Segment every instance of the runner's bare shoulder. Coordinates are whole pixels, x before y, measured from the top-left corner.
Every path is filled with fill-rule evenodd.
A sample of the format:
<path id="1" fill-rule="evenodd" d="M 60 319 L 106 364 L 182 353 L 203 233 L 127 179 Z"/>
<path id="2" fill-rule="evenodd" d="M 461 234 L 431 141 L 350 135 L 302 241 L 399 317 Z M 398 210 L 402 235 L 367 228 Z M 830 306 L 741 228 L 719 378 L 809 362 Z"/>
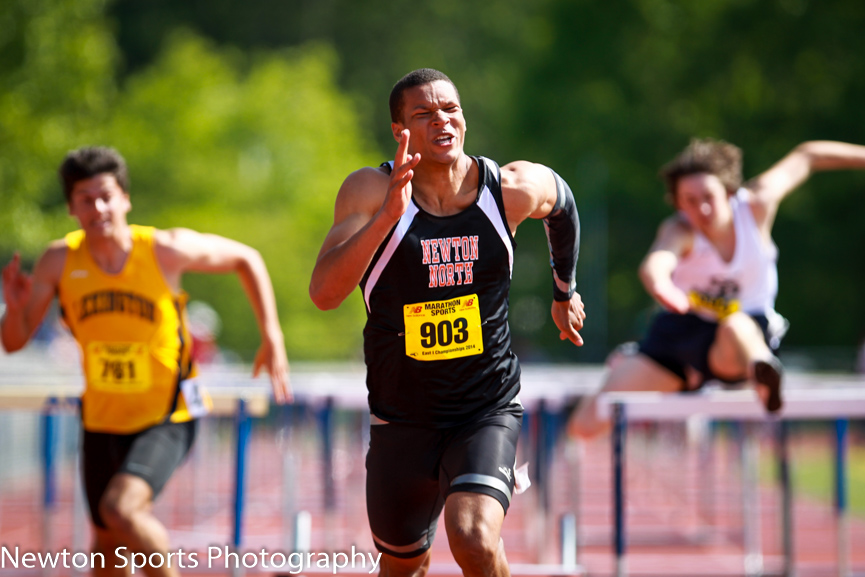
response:
<path id="1" fill-rule="evenodd" d="M 383 167 L 364 167 L 353 172 L 346 178 L 339 190 L 336 201 L 336 207 L 337 213 L 359 213 L 371 215 L 380 209 L 386 196 L 390 180 L 390 176 Z"/>
<path id="2" fill-rule="evenodd" d="M 66 241 L 62 238 L 51 242 L 34 267 L 34 276 L 41 280 L 50 282 L 54 284 L 59 283 L 65 265 L 68 248 Z"/>

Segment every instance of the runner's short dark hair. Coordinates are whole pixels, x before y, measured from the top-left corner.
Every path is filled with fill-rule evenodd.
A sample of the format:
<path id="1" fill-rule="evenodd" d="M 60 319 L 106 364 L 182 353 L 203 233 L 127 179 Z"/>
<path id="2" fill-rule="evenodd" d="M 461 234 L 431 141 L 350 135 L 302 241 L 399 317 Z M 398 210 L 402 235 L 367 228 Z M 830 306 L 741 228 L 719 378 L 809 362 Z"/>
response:
<path id="1" fill-rule="evenodd" d="M 435 69 L 429 68 L 421 68 L 413 71 L 407 74 L 395 84 L 390 94 L 389 101 L 390 111 L 392 122 L 397 123 L 402 121 L 403 95 L 406 90 L 418 86 L 429 84 L 436 81 L 445 81 L 449 83 L 453 86 L 459 103 L 459 93 L 455 85 L 447 75 Z"/>
<path id="2" fill-rule="evenodd" d="M 77 182 L 102 174 L 110 174 L 114 176 L 119 186 L 128 194 L 129 188 L 129 179 L 127 166 L 124 159 L 116 149 L 108 147 L 95 146 L 91 147 L 84 147 L 68 152 L 58 171 L 63 187 L 65 197 L 68 203 L 71 199 L 71 192 Z"/>
<path id="3" fill-rule="evenodd" d="M 675 198 L 679 179 L 692 174 L 705 173 L 716 175 L 731 195 L 742 185 L 742 150 L 738 147 L 725 141 L 708 138 L 700 139 L 694 138 L 690 143 L 679 155 L 660 169 L 659 176 L 664 180 L 668 194 Z"/>

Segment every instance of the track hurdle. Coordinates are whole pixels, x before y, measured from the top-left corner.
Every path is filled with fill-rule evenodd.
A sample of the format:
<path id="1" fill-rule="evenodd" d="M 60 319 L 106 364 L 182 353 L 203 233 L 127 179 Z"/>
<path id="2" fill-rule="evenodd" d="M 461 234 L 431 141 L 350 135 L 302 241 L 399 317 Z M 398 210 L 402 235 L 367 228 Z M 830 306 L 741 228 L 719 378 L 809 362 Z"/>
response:
<path id="1" fill-rule="evenodd" d="M 625 447 L 627 423 L 638 421 L 681 421 L 695 415 L 715 419 L 750 422 L 765 421 L 767 417 L 753 390 L 707 390 L 698 394 L 667 394 L 648 392 L 608 393 L 601 396 L 598 405 L 599 416 L 613 419 L 614 516 L 615 572 L 617 577 L 627 576 L 625 482 L 624 475 L 626 455 Z M 847 419 L 865 417 L 865 392 L 860 388 L 823 388 L 819 389 L 794 389 L 785 391 L 785 404 L 782 414 L 774 419 L 782 421 L 795 420 L 834 420 L 836 424 L 835 475 L 835 506 L 838 531 L 838 577 L 850 576 L 846 480 Z M 786 486 L 782 482 L 782 531 L 784 546 L 784 576 L 790 577 L 796 573 L 792 552 L 792 497 L 788 476 L 785 472 Z M 762 574 L 762 558 L 755 557 L 754 542 L 749 543 L 747 535 L 754 533 L 753 513 L 745 515 L 746 552 L 743 566 L 746 576 Z M 780 451 L 782 461 L 786 463 L 786 433 L 781 436 Z M 745 493 L 754 489 L 753 468 L 750 473 L 746 472 L 746 479 L 751 488 L 745 488 Z"/>
<path id="2" fill-rule="evenodd" d="M 336 461 L 335 439 L 327 433 L 335 421 L 334 411 L 368 413 L 363 366 L 346 365 L 306 366 L 297 362 L 293 367 L 292 379 L 297 405 L 270 415 L 271 422 L 258 419 L 268 414 L 271 392 L 267 379 L 252 380 L 247 366 L 202 367 L 200 378 L 213 396 L 215 417 L 205 417 L 211 433 L 216 433 L 215 424 L 219 421 L 225 442 L 224 465 L 219 478 L 229 478 L 224 494 L 227 526 L 223 541 L 237 550 L 249 545 L 250 533 L 256 529 L 247 518 L 257 504 L 248 494 L 258 479 L 251 473 L 254 462 L 251 452 L 256 431 L 282 424 L 284 442 L 290 437 L 297 406 L 304 407 L 306 416 L 315 416 L 322 467 L 314 479 L 325 489 L 332 482 Z M 539 435 L 525 445 L 532 461 L 550 465 L 555 431 L 561 428 L 563 411 L 578 397 L 593 391 L 600 381 L 601 367 L 545 366 L 526 366 L 523 375 L 522 402 L 539 427 Z M 55 405 L 46 405 L 46 400 L 53 397 L 63 406 L 80 395 L 82 384 L 77 368 L 57 367 L 35 352 L 2 359 L 9 363 L 0 374 L 0 392 L 6 409 L 53 413 Z M 289 442 L 275 447 L 282 452 L 281 470 L 288 471 L 282 481 L 282 533 L 274 534 L 286 551 L 310 549 L 313 525 L 318 532 L 319 520 L 301 510 L 303 495 L 298 495 L 299 455 L 293 455 Z M 577 516 L 564 516 L 560 524 L 551 522 L 546 534 L 537 536 L 542 544 L 557 543 L 553 533 L 557 528 L 562 558 L 536 559 L 526 556 L 526 562 L 513 564 L 511 570 L 514 575 L 584 575 L 577 556 L 579 528 Z M 56 475 L 56 458 L 42 460 L 42 451 L 57 451 L 56 435 L 50 435 L 51 442 L 41 447 L 39 454 L 34 456 L 43 479 L 51 484 Z M 196 526 L 183 535 L 196 538 L 214 533 L 210 502 L 202 502 L 207 510 L 203 521 L 195 517 Z M 460 571 L 454 565 L 434 563 L 432 573 L 451 574 Z M 208 489 L 219 481 L 211 475 L 207 480 Z M 324 491 L 329 503 L 334 503 L 333 491 Z M 86 521 L 80 515 L 75 525 L 86 526 Z M 535 494 L 543 480 L 535 477 Z M 208 449 L 207 444 L 200 441 L 201 448 Z"/>

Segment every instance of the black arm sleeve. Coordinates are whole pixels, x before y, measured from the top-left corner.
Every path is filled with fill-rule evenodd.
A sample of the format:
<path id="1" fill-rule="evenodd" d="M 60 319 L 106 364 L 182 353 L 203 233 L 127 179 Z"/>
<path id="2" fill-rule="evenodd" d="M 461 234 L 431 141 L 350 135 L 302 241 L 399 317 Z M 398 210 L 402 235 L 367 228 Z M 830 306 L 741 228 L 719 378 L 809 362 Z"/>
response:
<path id="1" fill-rule="evenodd" d="M 553 291 L 554 301 L 569 301 L 576 289 L 575 272 L 579 251 L 580 227 L 579 218 L 573 194 L 565 181 L 557 174 L 551 170 L 555 179 L 557 192 L 557 201 L 550 214 L 543 219 L 549 247 L 554 280 Z"/>

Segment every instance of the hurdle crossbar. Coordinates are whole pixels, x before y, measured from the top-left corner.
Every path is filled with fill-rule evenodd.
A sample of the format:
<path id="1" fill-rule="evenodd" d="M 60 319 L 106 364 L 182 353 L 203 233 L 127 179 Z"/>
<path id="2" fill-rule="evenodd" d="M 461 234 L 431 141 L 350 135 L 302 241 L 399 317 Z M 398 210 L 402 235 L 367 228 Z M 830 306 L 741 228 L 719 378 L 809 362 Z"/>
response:
<path id="1" fill-rule="evenodd" d="M 776 415 L 768 415 L 752 389 L 728 390 L 707 390 L 703 392 L 675 394 L 651 392 L 637 392 L 605 393 L 598 398 L 598 414 L 603 418 L 610 418 L 612 405 L 619 403 L 627 406 L 627 420 L 674 421 L 686 420 L 696 415 L 716 419 L 765 421 L 773 419 L 794 420 L 822 420 L 840 418 L 865 418 L 865 388 L 824 388 L 784 390 L 784 408 Z M 859 381 L 860 387 L 865 381 Z"/>
<path id="2" fill-rule="evenodd" d="M 862 379 L 839 379 L 840 387 L 796 388 L 784 391 L 784 405 L 780 414 L 768 416 L 753 389 L 723 390 L 712 388 L 695 393 L 615 392 L 602 394 L 598 400 L 597 409 L 600 417 L 613 419 L 612 431 L 614 496 L 613 501 L 615 522 L 613 539 L 615 554 L 616 577 L 624 577 L 627 573 L 626 538 L 626 508 L 624 471 L 627 451 L 625 447 L 627 423 L 633 421 L 682 421 L 696 416 L 720 420 L 743 421 L 760 421 L 775 420 L 782 429 L 779 446 L 783 467 L 787 466 L 787 437 L 782 421 L 799 420 L 834 420 L 836 431 L 835 470 L 835 512 L 838 529 L 838 576 L 846 577 L 850 574 L 846 487 L 847 419 L 865 417 L 865 388 L 861 387 Z M 784 574 L 791 577 L 795 572 L 792 554 L 792 497 L 789 482 L 782 482 L 782 531 L 784 546 Z M 746 551 L 745 575 L 762 574 L 762 561 Z"/>

